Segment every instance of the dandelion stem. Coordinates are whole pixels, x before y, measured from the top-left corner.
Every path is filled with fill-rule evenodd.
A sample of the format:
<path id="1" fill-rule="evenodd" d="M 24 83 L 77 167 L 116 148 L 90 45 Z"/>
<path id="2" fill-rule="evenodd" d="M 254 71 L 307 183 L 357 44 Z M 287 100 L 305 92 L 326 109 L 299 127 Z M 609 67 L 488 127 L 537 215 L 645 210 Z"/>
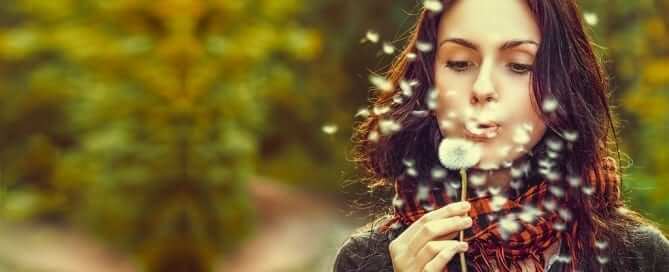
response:
<path id="1" fill-rule="evenodd" d="M 466 170 L 467 169 L 464 168 L 460 169 L 461 181 L 461 201 L 466 201 L 467 199 L 467 175 Z M 467 269 L 465 256 L 465 252 L 460 252 L 460 257 L 461 271 L 466 272 L 467 272 Z M 464 243 L 464 230 L 461 230 L 459 234 L 459 240 Z"/>

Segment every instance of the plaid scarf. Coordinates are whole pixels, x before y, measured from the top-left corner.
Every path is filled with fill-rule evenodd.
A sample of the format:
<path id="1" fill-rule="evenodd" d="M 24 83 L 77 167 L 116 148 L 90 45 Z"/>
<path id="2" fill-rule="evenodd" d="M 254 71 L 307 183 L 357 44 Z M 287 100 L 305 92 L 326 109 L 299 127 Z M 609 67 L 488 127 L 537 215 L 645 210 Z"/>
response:
<path id="1" fill-rule="evenodd" d="M 544 271 L 545 262 L 544 251 L 557 241 L 562 240 L 570 251 L 571 272 L 575 270 L 577 262 L 576 253 L 581 250 L 583 241 L 577 240 L 578 223 L 567 209 L 560 208 L 565 202 L 566 194 L 572 191 L 563 190 L 568 186 L 581 189 L 575 192 L 589 195 L 592 209 L 602 209 L 617 203 L 620 197 L 620 180 L 615 159 L 607 157 L 602 161 L 599 170 L 590 170 L 584 184 L 569 184 L 547 179 L 530 186 L 525 186 L 522 190 L 503 192 L 509 196 L 503 205 L 498 205 L 491 194 L 467 199 L 472 207 L 468 214 L 473 220 L 473 226 L 465 230 L 465 241 L 469 243 L 468 258 L 469 266 L 478 272 L 499 270 L 504 272 L 521 271 L 520 262 L 528 259 L 536 271 Z M 438 207 L 454 202 L 444 189 L 447 184 L 433 187 L 426 196 L 421 196 L 415 188 L 395 182 L 394 216 L 380 227 L 382 234 L 392 229 L 398 229 L 401 225 L 408 226 L 426 213 Z M 532 212 L 540 211 L 532 220 L 526 219 Z M 516 229 L 512 233 L 504 230 L 510 226 Z M 561 186 L 563 191 L 558 190 Z"/>

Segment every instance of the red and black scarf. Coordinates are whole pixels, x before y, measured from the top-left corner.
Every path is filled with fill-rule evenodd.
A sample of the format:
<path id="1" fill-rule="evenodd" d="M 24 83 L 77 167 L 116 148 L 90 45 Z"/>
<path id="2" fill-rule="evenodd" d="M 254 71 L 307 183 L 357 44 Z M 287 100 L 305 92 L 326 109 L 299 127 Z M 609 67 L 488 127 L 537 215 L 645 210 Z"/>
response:
<path id="1" fill-rule="evenodd" d="M 477 272 L 498 270 L 504 272 L 521 271 L 520 262 L 528 259 L 537 271 L 545 271 L 544 251 L 559 240 L 566 244 L 570 251 L 571 272 L 575 270 L 577 262 L 577 254 L 583 247 L 584 241 L 577 240 L 578 223 L 561 209 L 565 197 L 556 197 L 551 186 L 560 184 L 566 189 L 567 182 L 542 180 L 534 185 L 525 188 L 522 193 L 509 193 L 508 201 L 493 211 L 491 194 L 480 197 L 472 197 L 468 199 L 472 207 L 468 214 L 473 220 L 473 226 L 465 230 L 465 241 L 469 243 L 468 260 Z M 454 202 L 443 190 L 431 189 L 426 199 L 420 200 L 416 197 L 416 186 L 405 186 L 395 181 L 395 198 L 393 203 L 402 203 L 402 205 L 394 205 L 394 216 L 379 229 L 384 233 L 401 225 L 408 226 L 430 211 L 424 207 L 439 207 Z M 607 156 L 602 162 L 598 171 L 591 170 L 584 179 L 584 183 L 577 187 L 581 190 L 563 191 L 567 193 L 573 192 L 589 194 L 593 209 L 600 209 L 617 202 L 620 197 L 620 180 L 615 159 Z M 513 213 L 517 214 L 527 205 L 538 208 L 543 213 L 529 223 L 522 220 L 516 220 L 521 227 L 515 232 L 503 238 L 498 219 Z M 556 208 L 550 209 L 543 203 L 547 200 L 556 201 Z"/>

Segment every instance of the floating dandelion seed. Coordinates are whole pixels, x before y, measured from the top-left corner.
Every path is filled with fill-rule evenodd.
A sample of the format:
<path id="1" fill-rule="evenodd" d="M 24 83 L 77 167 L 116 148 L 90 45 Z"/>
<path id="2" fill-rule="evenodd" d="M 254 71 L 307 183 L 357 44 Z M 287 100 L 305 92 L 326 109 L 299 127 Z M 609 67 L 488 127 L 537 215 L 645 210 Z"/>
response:
<path id="1" fill-rule="evenodd" d="M 538 162 L 539 167 L 547 169 L 549 169 L 553 167 L 555 163 L 550 160 L 546 159 L 540 159 Z"/>
<path id="2" fill-rule="evenodd" d="M 497 218 L 497 216 L 493 214 L 488 214 L 487 217 L 488 221 L 492 222 L 496 220 Z"/>
<path id="3" fill-rule="evenodd" d="M 373 113 L 378 116 L 383 115 L 389 112 L 390 111 L 390 107 L 386 106 L 375 106 L 373 109 Z"/>
<path id="4" fill-rule="evenodd" d="M 365 108 L 362 108 L 357 111 L 357 112 L 354 116 L 354 117 L 358 117 L 359 116 L 365 118 L 366 118 L 370 115 L 370 111 L 369 110 Z"/>
<path id="5" fill-rule="evenodd" d="M 417 41 L 416 44 L 416 49 L 424 53 L 430 52 L 433 48 L 432 44 L 428 42 Z"/>
<path id="6" fill-rule="evenodd" d="M 434 180 L 438 180 L 444 178 L 446 175 L 446 170 L 445 170 L 441 168 L 433 168 L 431 171 L 431 175 Z"/>
<path id="7" fill-rule="evenodd" d="M 338 130 L 338 126 L 333 124 L 330 124 L 322 126 L 322 131 L 326 134 L 331 135 L 337 132 Z"/>
<path id="8" fill-rule="evenodd" d="M 519 126 L 515 128 L 513 135 L 513 139 L 514 143 L 521 145 L 523 145 L 529 142 L 530 142 L 530 131 L 523 125 L 524 126 Z"/>
<path id="9" fill-rule="evenodd" d="M 404 200 L 396 196 L 397 197 L 394 197 L 393 201 L 393 205 L 398 208 L 401 208 L 404 204 Z"/>
<path id="10" fill-rule="evenodd" d="M 502 164 L 503 167 L 507 168 L 511 167 L 513 163 L 510 161 L 503 161 Z"/>
<path id="11" fill-rule="evenodd" d="M 601 250 L 603 250 L 607 248 L 608 246 L 608 242 L 603 240 L 596 240 L 595 243 L 595 247 Z"/>
<path id="12" fill-rule="evenodd" d="M 499 186 L 492 186 L 488 187 L 489 192 L 493 195 L 499 195 L 501 192 L 501 187 Z"/>
<path id="13" fill-rule="evenodd" d="M 554 151 L 559 151 L 561 150 L 563 145 L 561 141 L 557 139 L 553 138 L 547 140 L 547 145 L 549 148 L 550 149 Z"/>
<path id="14" fill-rule="evenodd" d="M 372 30 L 368 30 L 365 36 L 365 38 L 363 38 L 363 42 L 365 41 L 369 41 L 373 43 L 377 43 L 378 42 L 380 37 L 379 33 L 376 32 Z"/>
<path id="15" fill-rule="evenodd" d="M 473 174 L 475 175 L 470 175 L 469 180 L 470 183 L 475 187 L 479 187 L 484 185 L 486 181 L 486 176 L 482 174 Z"/>
<path id="16" fill-rule="evenodd" d="M 506 197 L 500 195 L 496 195 L 492 194 L 494 195 L 491 200 L 491 209 L 496 212 L 497 211 L 501 210 L 508 200 Z"/>
<path id="17" fill-rule="evenodd" d="M 407 168 L 407 175 L 414 177 L 417 177 L 418 175 L 418 173 L 416 169 L 411 167 L 409 168 Z"/>
<path id="18" fill-rule="evenodd" d="M 589 187 L 582 187 L 582 192 L 589 196 L 593 194 L 594 192 L 594 188 L 587 186 Z"/>
<path id="19" fill-rule="evenodd" d="M 548 200 L 544 200 L 542 204 L 543 204 L 543 206 L 546 210 L 553 211 L 557 208 L 557 203 L 556 201 L 551 199 L 546 199 Z"/>
<path id="20" fill-rule="evenodd" d="M 380 121 L 379 122 L 379 127 L 380 131 L 383 135 L 387 135 L 391 134 L 400 130 L 401 128 L 400 124 L 394 120 L 382 120 Z"/>
<path id="21" fill-rule="evenodd" d="M 522 180 L 512 180 L 510 183 L 510 185 L 513 189 L 517 191 L 518 190 L 522 187 L 523 183 Z"/>
<path id="22" fill-rule="evenodd" d="M 508 145 L 507 145 L 500 147 L 498 150 L 498 154 L 504 157 L 505 157 L 510 153 L 512 146 Z"/>
<path id="23" fill-rule="evenodd" d="M 382 48 L 384 53 L 390 55 L 394 53 L 395 52 L 395 48 L 392 44 L 388 42 L 384 42 Z"/>
<path id="24" fill-rule="evenodd" d="M 409 97 L 412 96 L 413 92 L 411 84 L 407 81 L 405 80 L 401 80 L 399 84 L 401 91 L 402 91 L 402 95 Z"/>
<path id="25" fill-rule="evenodd" d="M 426 103 L 429 110 L 435 110 L 437 107 L 438 90 L 435 88 L 430 88 L 426 99 Z"/>
<path id="26" fill-rule="evenodd" d="M 415 165 L 415 161 L 411 159 L 405 159 L 407 158 L 403 159 L 402 158 L 402 163 L 407 167 L 414 167 Z"/>
<path id="27" fill-rule="evenodd" d="M 553 225 L 553 229 L 560 232 L 564 231 L 566 228 L 566 224 L 559 222 L 554 224 Z"/>
<path id="28" fill-rule="evenodd" d="M 521 168 L 512 167 L 510 171 L 513 178 L 521 178 L 523 174 L 523 172 Z"/>
<path id="29" fill-rule="evenodd" d="M 567 141 L 571 142 L 575 142 L 578 138 L 578 132 L 576 131 L 565 131 L 563 136 Z"/>
<path id="30" fill-rule="evenodd" d="M 476 189 L 475 192 L 478 198 L 479 197 L 483 197 L 487 196 L 488 193 L 487 190 L 483 189 Z"/>
<path id="31" fill-rule="evenodd" d="M 415 53 L 411 52 L 409 54 L 408 52 L 406 56 L 409 61 L 414 61 L 417 57 L 417 55 Z"/>
<path id="32" fill-rule="evenodd" d="M 430 211 L 434 210 L 435 209 L 435 205 L 431 203 L 430 204 L 426 204 L 422 206 L 425 210 L 429 212 Z"/>
<path id="33" fill-rule="evenodd" d="M 527 122 L 525 122 L 520 126 L 524 127 L 522 128 L 529 132 L 532 132 L 534 128 L 532 124 Z"/>
<path id="34" fill-rule="evenodd" d="M 506 240 L 513 234 L 519 231 L 520 229 L 520 225 L 513 214 L 509 214 L 509 215 L 502 217 L 499 221 L 500 233 L 502 237 L 502 239 Z"/>
<path id="35" fill-rule="evenodd" d="M 581 182 L 581 178 L 577 176 L 570 176 L 568 177 L 567 178 L 568 182 L 571 187 L 576 187 L 580 186 Z"/>
<path id="36" fill-rule="evenodd" d="M 449 120 L 441 120 L 440 123 L 442 128 L 447 129 L 452 128 L 454 124 L 454 122 Z"/>
<path id="37" fill-rule="evenodd" d="M 368 136 L 368 140 L 373 142 L 377 142 L 379 139 L 379 133 L 376 131 L 371 131 Z"/>
<path id="38" fill-rule="evenodd" d="M 375 75 L 370 75 L 369 77 L 369 81 L 379 90 L 386 92 L 392 91 L 393 87 L 393 86 L 392 82 L 381 76 Z"/>
<path id="39" fill-rule="evenodd" d="M 439 12 L 443 9 L 443 5 L 440 1 L 436 0 L 425 0 L 423 3 L 424 8 L 432 12 Z"/>
<path id="40" fill-rule="evenodd" d="M 594 26 L 598 24 L 598 18 L 597 14 L 591 12 L 588 12 L 584 13 L 584 19 L 586 23 L 592 26 Z"/>
<path id="41" fill-rule="evenodd" d="M 471 167 L 478 163 L 480 160 L 482 153 L 481 147 L 468 140 L 457 138 L 444 138 L 441 142 L 438 148 L 438 157 L 441 163 L 448 169 L 456 170 L 459 169 L 461 178 L 461 201 L 467 201 L 467 176 L 466 169 Z M 461 271 L 467 272 L 465 253 L 460 251 L 460 257 Z M 462 229 L 459 234 L 459 240 L 464 242 L 464 232 Z"/>
<path id="42" fill-rule="evenodd" d="M 523 210 L 522 211 L 518 216 L 523 222 L 529 223 L 533 223 L 536 219 L 538 217 L 544 214 L 543 213 L 543 212 L 533 206 L 528 204 L 528 205 L 523 206 Z"/>
<path id="43" fill-rule="evenodd" d="M 544 100 L 542 106 L 543 111 L 549 113 L 550 113 L 556 110 L 558 106 L 558 103 L 556 99 L 552 97 L 550 97 L 545 99 Z"/>
<path id="44" fill-rule="evenodd" d="M 453 181 L 449 183 L 449 186 L 454 189 L 459 189 L 461 188 L 461 184 L 457 181 Z"/>
<path id="45" fill-rule="evenodd" d="M 553 171 L 548 171 L 545 176 L 549 181 L 553 182 L 559 180 L 561 176 L 559 172 Z"/>
<path id="46" fill-rule="evenodd" d="M 609 258 L 606 256 L 597 256 L 597 261 L 601 264 L 605 264 L 609 262 Z"/>
<path id="47" fill-rule="evenodd" d="M 562 219 L 566 221 L 571 221 L 573 217 L 572 213 L 568 209 L 562 208 L 561 207 L 558 211 L 559 214 Z"/>
<path id="48" fill-rule="evenodd" d="M 418 186 L 418 188 L 416 197 L 419 201 L 426 200 L 427 200 L 429 194 L 429 190 L 428 186 L 422 185 L 422 184 Z"/>
<path id="49" fill-rule="evenodd" d="M 547 156 L 552 159 L 557 159 L 559 155 L 559 154 L 553 151 L 549 151 L 551 150 L 547 151 Z"/>
<path id="50" fill-rule="evenodd" d="M 429 112 L 425 110 L 415 110 L 417 111 L 412 111 L 411 113 L 413 116 L 420 117 L 420 118 L 425 117 L 429 115 Z"/>
<path id="51" fill-rule="evenodd" d="M 401 96 L 397 95 L 393 97 L 393 104 L 398 104 L 396 105 L 402 104 L 404 100 L 403 99 Z"/>
<path id="52" fill-rule="evenodd" d="M 556 261 L 564 263 L 570 263 L 571 261 L 571 256 L 567 255 L 559 255 L 556 257 Z"/>

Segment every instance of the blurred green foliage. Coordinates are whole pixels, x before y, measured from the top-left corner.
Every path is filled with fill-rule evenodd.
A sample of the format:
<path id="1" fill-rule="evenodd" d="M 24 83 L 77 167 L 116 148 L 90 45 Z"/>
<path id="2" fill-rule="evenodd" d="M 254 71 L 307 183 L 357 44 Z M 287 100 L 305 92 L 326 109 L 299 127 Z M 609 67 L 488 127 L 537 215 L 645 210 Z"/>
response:
<path id="1" fill-rule="evenodd" d="M 232 249 L 253 231 L 254 208 L 247 193 L 247 179 L 253 175 L 264 175 L 311 190 L 335 195 L 342 190 L 341 183 L 357 176 L 348 161 L 349 139 L 355 111 L 368 103 L 368 72 L 381 70 L 393 57 L 382 54 L 379 45 L 359 42 L 369 28 L 381 33 L 382 39 L 401 47 L 405 32 L 411 27 L 415 2 L 304 0 L 229 1 L 225 0 L 106 1 L 84 0 L 13 0 L 0 5 L 0 186 L 0 215 L 4 220 L 48 222 L 84 226 L 117 246 L 142 257 L 148 270 L 155 271 L 198 263 L 205 272 L 218 252 Z M 634 161 L 624 179 L 632 205 L 662 223 L 669 215 L 668 187 L 663 181 L 669 179 L 669 146 L 662 141 L 669 132 L 669 23 L 669 0 L 599 0 L 582 2 L 583 10 L 590 15 L 592 31 L 611 75 L 615 103 L 623 121 L 622 148 Z M 331 123 L 339 128 L 335 134 L 322 133 L 321 127 Z M 365 192 L 361 186 L 350 189 Z"/>

